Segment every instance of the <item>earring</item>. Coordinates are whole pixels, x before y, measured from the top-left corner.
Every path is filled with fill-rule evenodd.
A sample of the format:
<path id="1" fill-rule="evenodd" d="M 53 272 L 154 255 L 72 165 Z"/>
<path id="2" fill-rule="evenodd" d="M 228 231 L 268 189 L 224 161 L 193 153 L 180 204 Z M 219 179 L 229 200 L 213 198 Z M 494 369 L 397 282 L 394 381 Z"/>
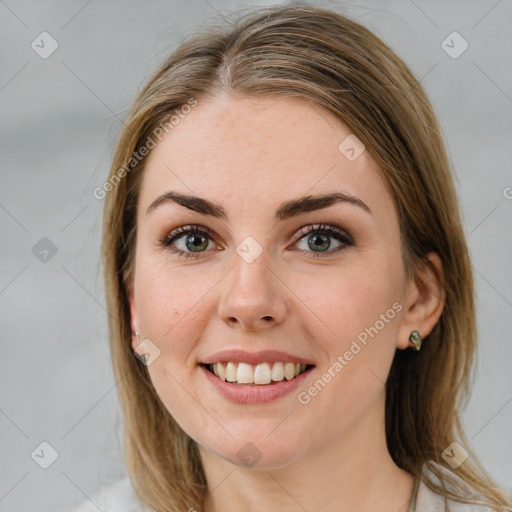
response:
<path id="1" fill-rule="evenodd" d="M 141 340 L 142 342 L 140 335 L 140 333 L 139 332 L 135 332 L 135 334 L 140 342 Z"/>
<path id="2" fill-rule="evenodd" d="M 413 330 L 410 335 L 409 338 L 410 341 L 413 345 L 413 347 L 415 351 L 419 351 L 421 347 L 423 339 L 418 330 Z"/>

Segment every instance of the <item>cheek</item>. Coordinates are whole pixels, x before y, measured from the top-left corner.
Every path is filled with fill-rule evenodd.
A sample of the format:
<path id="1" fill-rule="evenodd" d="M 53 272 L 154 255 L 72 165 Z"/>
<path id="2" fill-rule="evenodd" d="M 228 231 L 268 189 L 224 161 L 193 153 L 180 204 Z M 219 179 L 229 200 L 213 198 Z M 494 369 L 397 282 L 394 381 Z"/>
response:
<path id="1" fill-rule="evenodd" d="M 382 392 L 396 349 L 396 339 L 402 307 L 394 290 L 396 274 L 379 270 L 380 264 L 371 265 L 367 260 L 365 265 L 351 267 L 345 272 L 333 272 L 328 280 L 321 280 L 325 293 L 312 293 L 312 284 L 319 280 L 301 281 L 310 291 L 305 301 L 313 312 L 322 320 L 321 333 L 310 324 L 309 329 L 316 337 L 315 342 L 326 351 L 328 357 L 311 388 L 305 389 L 301 404 L 310 399 L 319 410 L 324 410 L 334 425 L 340 426 L 340 417 L 344 428 L 356 422 Z M 314 314 L 307 314 L 312 322 L 319 324 Z"/>
<path id="2" fill-rule="evenodd" d="M 196 428 L 205 428 L 205 419 L 193 406 L 190 395 L 196 396 L 196 392 L 191 387 L 190 373 L 197 370 L 194 359 L 190 356 L 205 327 L 204 323 L 208 317 L 204 309 L 207 301 L 203 300 L 213 284 L 206 273 L 193 272 L 191 267 L 181 272 L 171 265 L 163 258 L 143 261 L 139 260 L 140 264 L 136 272 L 136 283 L 139 318 L 144 336 L 152 341 L 160 351 L 159 356 L 148 367 L 149 376 L 156 392 L 168 411 L 182 428 L 189 433 Z"/>
<path id="3" fill-rule="evenodd" d="M 332 273 L 327 281 L 322 279 L 324 293 L 310 293 L 308 305 L 330 329 L 323 328 L 324 335 L 318 335 L 316 341 L 327 353 L 327 361 L 319 378 L 324 382 L 328 382 L 326 392 L 321 391 L 315 399 L 317 407 L 329 410 L 336 425 L 338 416 L 344 417 L 347 426 L 356 420 L 372 404 L 383 388 L 396 350 L 396 339 L 400 321 L 400 313 L 402 309 L 396 289 L 398 274 L 389 270 L 383 260 L 377 258 L 378 252 L 364 254 L 366 260 Z M 320 288 L 310 288 L 314 281 L 305 284 L 311 290 Z M 323 386 L 321 382 L 318 386 L 321 390 Z"/>
<path id="4" fill-rule="evenodd" d="M 208 272 L 200 271 L 200 266 L 180 269 L 169 263 L 162 257 L 142 263 L 137 269 L 136 280 L 139 318 L 146 337 L 151 337 L 165 345 L 171 339 L 174 348 L 179 349 L 186 332 L 199 330 L 203 318 L 207 316 L 202 313 L 207 301 L 205 299 L 216 282 L 215 276 Z"/>
<path id="5" fill-rule="evenodd" d="M 332 357 L 341 350 L 347 350 L 353 340 L 359 335 L 364 340 L 364 332 L 371 339 L 389 338 L 396 330 L 393 324 L 398 324 L 397 306 L 393 307 L 399 297 L 396 292 L 398 276 L 386 266 L 377 261 L 372 262 L 368 257 L 364 262 L 362 257 L 360 263 L 337 269 L 322 269 L 297 281 L 299 285 L 297 294 L 308 309 L 307 318 L 318 326 L 314 329 L 310 324 L 310 330 L 328 341 L 326 348 Z M 375 338 L 367 334 L 369 329 Z M 375 327 L 379 332 L 375 335 Z"/>

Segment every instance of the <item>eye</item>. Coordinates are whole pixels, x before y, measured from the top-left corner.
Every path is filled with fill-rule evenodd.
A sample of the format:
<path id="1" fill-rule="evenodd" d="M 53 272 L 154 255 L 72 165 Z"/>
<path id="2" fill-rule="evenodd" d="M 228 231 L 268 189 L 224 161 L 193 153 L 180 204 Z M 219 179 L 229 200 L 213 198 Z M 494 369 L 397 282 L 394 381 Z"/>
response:
<path id="1" fill-rule="evenodd" d="M 164 237 L 159 243 L 160 246 L 167 247 L 173 252 L 177 253 L 179 257 L 183 255 L 187 258 L 198 258 L 203 253 L 210 249 L 219 247 L 213 242 L 214 236 L 212 231 L 205 227 L 194 225 L 190 225 L 177 228 Z M 313 249 L 310 251 L 301 248 L 300 250 L 307 253 L 313 253 L 307 257 L 317 258 L 324 254 L 331 254 L 354 244 L 350 236 L 343 230 L 334 226 L 320 224 L 316 226 L 307 226 L 300 229 L 298 234 L 299 238 L 293 245 L 296 245 L 307 237 L 306 243 L 308 249 Z M 331 238 L 336 239 L 339 245 L 331 249 Z"/>
<path id="2" fill-rule="evenodd" d="M 334 226 L 320 224 L 317 226 L 308 226 L 299 230 L 299 240 L 295 244 L 300 242 L 307 237 L 305 241 L 307 249 L 300 249 L 306 252 L 313 252 L 307 257 L 317 258 L 325 254 L 332 254 L 354 244 L 350 236 L 344 231 Z M 339 245 L 331 249 L 331 241 L 332 237 L 338 241 Z M 311 248 L 311 251 L 306 250 Z"/>
<path id="3" fill-rule="evenodd" d="M 177 228 L 168 234 L 164 239 L 159 242 L 161 246 L 168 247 L 179 256 L 183 255 L 188 258 L 199 258 L 201 253 L 206 251 L 209 247 L 209 240 L 216 247 L 213 241 L 213 233 L 207 228 L 194 225 Z"/>

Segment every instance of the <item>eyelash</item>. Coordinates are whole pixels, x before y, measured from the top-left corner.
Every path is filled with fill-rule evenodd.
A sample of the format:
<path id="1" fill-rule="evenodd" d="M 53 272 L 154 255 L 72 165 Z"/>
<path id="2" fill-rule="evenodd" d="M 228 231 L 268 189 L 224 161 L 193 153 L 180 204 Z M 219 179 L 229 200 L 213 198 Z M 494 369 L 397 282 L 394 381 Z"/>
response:
<path id="1" fill-rule="evenodd" d="M 317 227 L 313 226 L 308 226 L 300 229 L 294 245 L 305 237 L 313 233 L 328 235 L 336 239 L 344 245 L 325 252 L 302 251 L 311 254 L 309 257 L 315 259 L 344 249 L 349 246 L 353 246 L 354 243 L 349 235 L 344 231 L 334 226 L 319 224 Z M 175 229 L 158 242 L 160 246 L 169 248 L 172 252 L 177 253 L 180 258 L 182 254 L 186 258 L 195 259 L 201 257 L 206 251 L 196 253 L 183 251 L 175 248 L 170 245 L 184 234 L 191 235 L 206 235 L 213 241 L 215 237 L 214 233 L 210 229 L 206 227 L 195 225 L 189 225 Z"/>

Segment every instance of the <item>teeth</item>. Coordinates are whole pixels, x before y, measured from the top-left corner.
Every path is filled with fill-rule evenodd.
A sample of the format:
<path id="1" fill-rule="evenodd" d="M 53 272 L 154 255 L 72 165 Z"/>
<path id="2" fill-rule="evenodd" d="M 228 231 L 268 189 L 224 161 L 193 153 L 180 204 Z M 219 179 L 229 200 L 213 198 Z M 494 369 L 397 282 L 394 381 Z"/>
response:
<path id="1" fill-rule="evenodd" d="M 284 378 L 284 368 L 283 363 L 279 362 L 275 362 L 272 369 L 271 378 L 274 381 L 282 381 Z"/>
<path id="2" fill-rule="evenodd" d="M 250 384 L 265 385 L 274 382 L 282 381 L 283 379 L 290 380 L 305 371 L 307 365 L 298 363 L 286 362 L 263 363 L 256 365 L 241 362 L 239 363 L 229 362 L 226 364 L 219 362 L 209 366 L 213 373 L 223 381 L 239 384 Z"/>
<path id="3" fill-rule="evenodd" d="M 295 365 L 292 363 L 286 363 L 284 367 L 284 374 L 286 379 L 289 380 L 293 379 L 293 378 L 295 375 Z"/>
<path id="4" fill-rule="evenodd" d="M 219 378 L 223 381 L 227 380 L 226 379 L 226 371 L 225 367 L 221 364 L 218 364 L 218 365 L 214 365 L 214 367 L 216 366 L 217 368 Z"/>
<path id="5" fill-rule="evenodd" d="M 236 381 L 240 384 L 252 384 L 254 380 L 254 373 L 252 368 L 250 364 L 244 363 L 239 363 L 236 373 Z"/>
<path id="6" fill-rule="evenodd" d="M 225 375 L 228 382 L 236 382 L 237 378 L 236 376 L 236 372 L 237 368 L 236 369 L 235 363 L 229 361 L 226 367 L 226 371 Z"/>
<path id="7" fill-rule="evenodd" d="M 257 365 L 254 371 L 254 383 L 260 385 L 269 384 L 271 381 L 271 371 L 270 367 L 267 363 L 263 363 Z"/>

